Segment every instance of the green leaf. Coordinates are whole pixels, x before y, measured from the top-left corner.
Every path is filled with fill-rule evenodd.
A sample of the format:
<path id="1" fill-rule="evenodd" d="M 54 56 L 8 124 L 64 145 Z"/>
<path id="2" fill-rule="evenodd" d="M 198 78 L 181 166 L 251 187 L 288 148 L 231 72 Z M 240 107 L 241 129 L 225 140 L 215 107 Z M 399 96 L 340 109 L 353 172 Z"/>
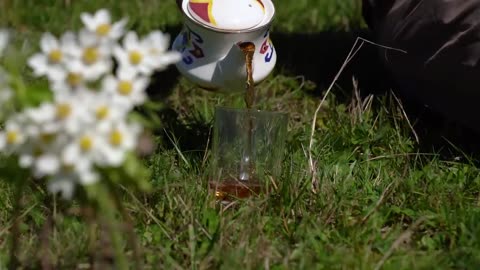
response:
<path id="1" fill-rule="evenodd" d="M 3 155 L 1 156 L 0 157 L 0 179 L 4 180 L 4 181 L 12 183 L 18 180 L 19 179 L 24 179 L 28 177 L 29 175 L 29 171 L 20 167 L 18 164 L 18 159 L 14 156 L 7 156 Z"/>

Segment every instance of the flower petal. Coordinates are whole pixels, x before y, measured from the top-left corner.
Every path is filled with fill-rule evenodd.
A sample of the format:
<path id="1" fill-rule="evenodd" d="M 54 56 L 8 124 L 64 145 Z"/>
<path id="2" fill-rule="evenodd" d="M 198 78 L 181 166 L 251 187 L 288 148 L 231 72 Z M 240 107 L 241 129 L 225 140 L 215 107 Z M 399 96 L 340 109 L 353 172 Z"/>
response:
<path id="1" fill-rule="evenodd" d="M 95 19 L 97 24 L 110 24 L 111 20 L 111 17 L 109 11 L 105 9 L 101 9 L 97 11 L 95 15 Z"/>
<path id="2" fill-rule="evenodd" d="M 84 47 L 89 47 L 97 45 L 98 41 L 97 36 L 92 32 L 85 29 L 81 29 L 79 33 L 79 40 L 80 44 Z"/>
<path id="3" fill-rule="evenodd" d="M 174 51 L 170 51 L 163 54 L 159 57 L 158 58 L 158 64 L 162 67 L 164 67 L 171 64 L 174 64 L 181 60 L 181 54 L 178 52 Z"/>
<path id="4" fill-rule="evenodd" d="M 147 87 L 149 83 L 149 78 L 145 77 L 138 77 L 134 82 L 134 88 L 139 89 L 136 91 L 144 91 Z"/>
<path id="5" fill-rule="evenodd" d="M 47 53 L 54 49 L 58 49 L 59 47 L 57 39 L 50 33 L 48 32 L 43 34 L 40 43 L 40 45 L 43 52 Z"/>
<path id="6" fill-rule="evenodd" d="M 105 77 L 102 82 L 102 90 L 106 92 L 112 93 L 116 91 L 117 85 L 117 81 L 115 77 L 111 75 L 109 75 Z"/>
<path id="7" fill-rule="evenodd" d="M 121 66 L 117 71 L 117 76 L 119 80 L 134 81 L 135 81 L 135 77 L 137 76 L 137 70 L 131 66 L 129 65 L 127 66 Z"/>
<path id="8" fill-rule="evenodd" d="M 6 134 L 2 132 L 0 132 L 0 151 L 3 151 L 5 149 L 6 145 Z"/>
<path id="9" fill-rule="evenodd" d="M 25 113 L 28 118 L 29 119 L 35 123 L 44 123 L 51 120 L 54 117 L 55 113 L 55 109 L 52 103 L 44 103 L 39 106 L 40 107 L 26 109 Z"/>
<path id="10" fill-rule="evenodd" d="M 71 48 L 75 46 L 77 42 L 76 37 L 74 33 L 70 31 L 67 31 L 62 35 L 61 40 L 62 46 L 67 49 Z"/>
<path id="11" fill-rule="evenodd" d="M 121 37 L 124 33 L 124 29 L 128 21 L 128 19 L 127 18 L 123 18 L 123 19 L 113 24 L 112 27 L 110 35 L 112 39 L 117 39 Z"/>
<path id="12" fill-rule="evenodd" d="M 61 156 L 63 164 L 74 165 L 77 160 L 79 159 L 80 155 L 80 151 L 78 147 L 75 143 L 73 143 L 67 146 L 66 146 Z"/>
<path id="13" fill-rule="evenodd" d="M 80 183 L 84 185 L 87 185 L 95 183 L 99 180 L 99 178 L 98 174 L 90 170 L 89 171 L 85 171 L 80 174 L 79 177 Z"/>
<path id="14" fill-rule="evenodd" d="M 53 66 L 48 70 L 47 75 L 50 81 L 54 82 L 64 80 L 66 76 L 66 71 L 62 68 L 59 66 Z"/>
<path id="15" fill-rule="evenodd" d="M 72 181 L 73 176 L 69 177 L 65 175 L 61 175 L 56 177 L 50 181 L 48 182 L 47 187 L 48 191 L 53 194 L 60 193 L 61 193 L 62 198 L 69 200 L 73 197 L 73 195 L 75 188 L 75 184 L 73 180 Z"/>
<path id="16" fill-rule="evenodd" d="M 96 24 L 95 19 L 91 14 L 87 13 L 81 13 L 80 17 L 84 25 L 88 30 L 93 31 L 95 30 Z"/>
<path id="17" fill-rule="evenodd" d="M 9 34 L 7 30 L 1 29 L 0 30 L 0 56 L 1 56 L 4 50 L 7 46 L 9 41 Z"/>
<path id="18" fill-rule="evenodd" d="M 120 65 L 120 68 L 124 68 L 122 67 L 125 66 L 129 63 L 128 57 L 128 54 L 122 47 L 116 46 L 113 49 L 113 55 Z"/>
<path id="19" fill-rule="evenodd" d="M 126 35 L 123 42 L 124 48 L 128 51 L 135 49 L 139 47 L 139 43 L 138 36 L 136 32 L 131 31 L 126 34 Z"/>
<path id="20" fill-rule="evenodd" d="M 19 166 L 23 168 L 28 168 L 32 166 L 33 164 L 34 159 L 33 158 L 31 155 L 21 155 L 19 158 Z"/>
<path id="21" fill-rule="evenodd" d="M 59 167 L 60 169 L 60 164 L 59 160 L 56 155 L 52 154 L 45 154 L 37 158 L 35 166 L 35 170 L 37 175 L 41 177 L 47 175 L 52 175 L 59 171 Z"/>
<path id="22" fill-rule="evenodd" d="M 47 66 L 48 61 L 47 57 L 43 54 L 37 53 L 29 58 L 28 60 L 28 64 L 33 70 L 35 76 L 41 76 L 45 75 L 48 67 Z"/>
<path id="23" fill-rule="evenodd" d="M 149 34 L 149 36 L 145 40 L 150 43 L 145 45 L 149 45 L 154 47 L 154 48 L 161 52 L 165 51 L 169 46 L 170 39 L 170 35 L 168 34 L 164 34 L 163 32 L 159 31 L 154 31 Z"/>

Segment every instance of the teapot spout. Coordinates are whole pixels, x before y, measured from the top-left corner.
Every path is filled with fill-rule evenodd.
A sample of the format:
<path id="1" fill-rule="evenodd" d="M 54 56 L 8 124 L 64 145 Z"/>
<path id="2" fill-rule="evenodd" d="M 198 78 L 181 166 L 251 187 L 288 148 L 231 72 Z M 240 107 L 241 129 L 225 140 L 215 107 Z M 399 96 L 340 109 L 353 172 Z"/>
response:
<path id="1" fill-rule="evenodd" d="M 213 80 L 221 82 L 224 88 L 236 91 L 245 90 L 246 84 L 249 78 L 247 78 L 253 76 L 253 55 L 255 51 L 255 45 L 251 42 L 241 42 L 233 45 L 225 57 L 217 63 L 213 76 Z M 247 76 L 248 72 L 251 76 Z"/>

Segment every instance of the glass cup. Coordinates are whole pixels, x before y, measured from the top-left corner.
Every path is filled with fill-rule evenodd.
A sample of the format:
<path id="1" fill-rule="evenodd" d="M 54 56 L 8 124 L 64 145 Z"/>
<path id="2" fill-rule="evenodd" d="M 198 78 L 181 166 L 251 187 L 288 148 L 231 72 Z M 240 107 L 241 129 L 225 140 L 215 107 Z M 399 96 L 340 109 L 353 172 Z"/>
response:
<path id="1" fill-rule="evenodd" d="M 212 152 L 212 160 L 209 178 L 209 188 L 214 192 L 217 199 L 223 201 L 230 201 L 236 198 L 246 198 L 265 191 L 272 179 L 277 179 L 280 175 L 283 158 L 285 141 L 287 132 L 288 117 L 287 113 L 217 107 L 215 111 Z"/>

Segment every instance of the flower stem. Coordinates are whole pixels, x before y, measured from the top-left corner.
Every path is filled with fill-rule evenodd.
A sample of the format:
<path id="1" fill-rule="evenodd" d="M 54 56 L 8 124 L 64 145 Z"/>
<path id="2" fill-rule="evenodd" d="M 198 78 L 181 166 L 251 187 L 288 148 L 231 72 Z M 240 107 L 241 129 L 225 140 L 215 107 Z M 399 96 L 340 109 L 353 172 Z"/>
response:
<path id="1" fill-rule="evenodd" d="M 52 232 L 52 227 L 54 226 L 54 222 L 52 214 L 50 210 L 48 208 L 47 212 L 47 216 L 40 235 L 41 246 L 40 253 L 42 269 L 46 270 L 51 269 L 53 269 L 50 255 L 49 251 L 50 247 L 50 239 Z"/>
<path id="2" fill-rule="evenodd" d="M 98 185 L 98 189 L 101 190 L 96 197 L 99 205 L 99 212 L 101 213 L 107 229 L 110 235 L 111 243 L 114 250 L 115 261 L 116 269 L 123 270 L 127 270 L 128 267 L 123 247 L 122 240 L 122 235 L 117 225 L 117 221 L 115 215 L 116 209 L 115 204 L 112 199 L 112 195 L 104 185 Z"/>
<path id="3" fill-rule="evenodd" d="M 19 229 L 20 221 L 20 212 L 22 203 L 22 199 L 23 191 L 25 184 L 26 180 L 22 176 L 17 183 L 14 195 L 14 204 L 12 216 L 13 223 L 11 229 L 11 234 L 12 240 L 11 238 L 10 254 L 9 269 L 17 269 L 19 264 L 18 259 L 16 255 L 18 250 L 20 233 Z"/>
<path id="4" fill-rule="evenodd" d="M 112 192 L 113 198 L 117 207 L 126 223 L 126 227 L 130 244 L 133 250 L 133 254 L 135 263 L 135 269 L 139 270 L 143 269 L 140 256 L 141 254 L 138 244 L 137 234 L 135 234 L 133 222 L 130 216 L 124 206 L 120 198 L 120 195 L 114 185 L 110 185 L 110 189 Z"/>
<path id="5" fill-rule="evenodd" d="M 97 229 L 97 224 L 95 218 L 95 214 L 94 210 L 90 207 L 88 206 L 84 206 L 86 207 L 82 207 L 82 214 L 86 221 L 88 225 L 88 246 L 89 258 L 92 269 L 95 269 L 96 257 L 97 251 L 96 253 Z"/>

